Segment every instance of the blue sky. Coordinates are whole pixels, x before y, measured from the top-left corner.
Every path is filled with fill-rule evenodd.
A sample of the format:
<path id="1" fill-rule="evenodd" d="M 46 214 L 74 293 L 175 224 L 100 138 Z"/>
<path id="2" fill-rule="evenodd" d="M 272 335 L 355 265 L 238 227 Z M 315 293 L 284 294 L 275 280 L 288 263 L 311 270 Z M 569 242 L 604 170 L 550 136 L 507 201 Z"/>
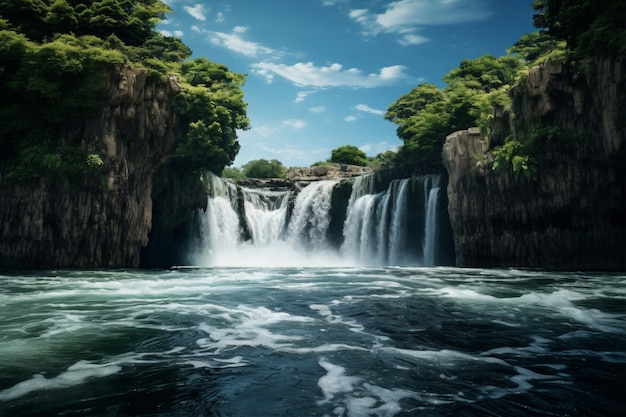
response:
<path id="1" fill-rule="evenodd" d="M 205 57 L 214 62 L 224 64 L 233 72 L 248 74 L 244 89 L 252 129 L 239 132 L 240 151 L 233 166 L 240 166 L 253 159 L 277 159 L 287 166 L 306 166 L 329 158 L 332 149 L 348 144 L 359 147 L 370 157 L 402 144 L 395 132 L 396 126 L 383 117 L 389 105 L 421 83 L 428 82 L 443 86 L 441 78 L 464 59 L 489 54 L 500 56 L 525 33 L 533 32 L 531 0 L 175 0 L 164 0 L 174 10 L 158 28 L 164 34 L 181 38 L 193 51 L 193 57 Z"/>

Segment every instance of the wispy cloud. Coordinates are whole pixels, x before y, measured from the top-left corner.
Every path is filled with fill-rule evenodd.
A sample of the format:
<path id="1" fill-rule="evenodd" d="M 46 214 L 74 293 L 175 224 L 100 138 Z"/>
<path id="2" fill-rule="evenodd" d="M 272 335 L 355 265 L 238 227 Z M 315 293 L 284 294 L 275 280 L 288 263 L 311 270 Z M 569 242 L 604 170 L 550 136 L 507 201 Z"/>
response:
<path id="1" fill-rule="evenodd" d="M 305 121 L 298 119 L 287 119 L 282 122 L 283 125 L 289 126 L 295 129 L 301 129 L 305 127 L 306 127 L 307 123 Z"/>
<path id="2" fill-rule="evenodd" d="M 243 38 L 243 34 L 247 31 L 247 27 L 238 26 L 233 29 L 232 33 L 214 32 L 210 35 L 210 41 L 215 45 L 224 47 L 234 52 L 253 58 L 274 53 L 275 51 L 268 47 L 262 45 L 256 42 L 248 41 Z"/>
<path id="3" fill-rule="evenodd" d="M 426 42 L 430 39 L 415 33 L 428 26 L 435 26 L 464 23 L 484 20 L 490 17 L 493 13 L 489 8 L 485 0 L 400 0 L 391 2 L 386 6 L 386 10 L 381 13 L 375 13 L 367 9 L 354 9 L 349 14 L 351 19 L 363 26 L 365 35 L 375 36 L 381 33 L 386 33 L 398 36 L 398 43 L 404 46 L 421 44 Z"/>
<path id="4" fill-rule="evenodd" d="M 385 111 L 380 110 L 372 108 L 367 105 L 363 104 L 359 104 L 355 106 L 355 109 L 364 112 L 382 116 L 383 115 L 385 114 Z"/>
<path id="5" fill-rule="evenodd" d="M 314 91 L 299 91 L 297 94 L 296 98 L 294 101 L 294 103 L 299 103 L 303 102 L 306 98 L 308 96 L 316 92 Z"/>
<path id="6" fill-rule="evenodd" d="M 310 111 L 316 113 L 321 113 L 325 111 L 326 109 L 327 108 L 323 105 L 318 105 L 320 106 L 317 106 L 309 108 Z"/>
<path id="7" fill-rule="evenodd" d="M 322 0 L 322 5 L 325 6 L 332 6 L 343 3 L 347 2 L 347 0 Z"/>
<path id="8" fill-rule="evenodd" d="M 354 122 L 358 120 L 358 118 L 356 116 L 352 115 L 348 116 L 344 119 L 347 122 Z"/>
<path id="9" fill-rule="evenodd" d="M 328 66 L 318 67 L 311 62 L 299 63 L 292 65 L 279 64 L 268 62 L 262 62 L 251 65 L 253 72 L 266 78 L 267 83 L 271 83 L 276 75 L 280 76 L 296 85 L 322 88 L 327 87 L 344 87 L 371 88 L 392 85 L 409 78 L 405 71 L 406 67 L 399 65 L 384 67 L 377 73 L 366 74 L 356 68 L 344 69 L 341 64 L 335 63 Z"/>
<path id="10" fill-rule="evenodd" d="M 205 21 L 206 19 L 206 14 L 207 14 L 209 10 L 208 10 L 201 4 L 197 4 L 193 6 L 185 6 L 183 7 L 186 12 L 196 19 L 201 21 Z"/>
<path id="11" fill-rule="evenodd" d="M 363 151 L 368 155 L 375 155 L 391 150 L 395 152 L 398 148 L 398 145 L 392 145 L 385 141 L 382 141 L 377 143 L 371 144 L 369 143 L 364 145 L 359 148 Z"/>
<path id="12" fill-rule="evenodd" d="M 170 30 L 161 30 L 159 31 L 163 36 L 170 37 L 177 37 L 179 38 L 183 36 L 184 34 L 184 32 L 180 30 L 168 31 Z"/>

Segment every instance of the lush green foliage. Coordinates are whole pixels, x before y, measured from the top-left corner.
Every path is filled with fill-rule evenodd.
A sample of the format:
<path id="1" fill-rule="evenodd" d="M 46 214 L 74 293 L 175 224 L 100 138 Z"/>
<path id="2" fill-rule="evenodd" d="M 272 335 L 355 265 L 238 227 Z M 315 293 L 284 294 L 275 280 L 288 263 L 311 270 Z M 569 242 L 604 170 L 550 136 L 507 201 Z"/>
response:
<path id="1" fill-rule="evenodd" d="M 284 178 L 286 171 L 286 169 L 281 162 L 275 159 L 270 160 L 260 159 L 250 161 L 242 166 L 242 171 L 245 177 L 254 178 Z"/>
<path id="2" fill-rule="evenodd" d="M 244 179 L 245 175 L 241 169 L 237 167 L 225 167 L 220 175 L 224 178 L 230 178 L 236 180 Z"/>
<path id="3" fill-rule="evenodd" d="M 159 82 L 169 75 L 178 75 L 182 90 L 172 107 L 181 114 L 184 131 L 175 149 L 173 161 L 181 169 L 192 172 L 204 169 L 219 171 L 232 162 L 239 149 L 235 130 L 249 128 L 242 88 L 245 78 L 205 59 L 185 61 L 192 53 L 178 38 L 167 37 L 155 31 L 156 26 L 171 9 L 160 0 L 3 0 L 0 4 L 0 168 L 3 180 L 17 181 L 32 178 L 53 171 L 61 174 L 68 169 L 52 169 L 55 165 L 73 166 L 72 172 L 90 171 L 86 157 L 97 153 L 84 151 L 80 156 L 68 157 L 72 150 L 85 146 L 84 138 L 74 138 L 75 143 L 59 142 L 59 131 L 67 120 L 94 116 L 104 103 L 107 73 L 116 65 L 147 68 L 151 82 Z"/>
<path id="4" fill-rule="evenodd" d="M 534 0 L 533 7 L 536 12 L 534 19 L 534 25 L 539 28 L 546 28 L 549 35 L 555 39 L 566 41 L 569 48 L 573 50 L 575 56 L 579 58 L 590 56 L 608 56 L 626 53 L 626 2 L 618 0 L 613 1 L 603 0 Z"/>
<path id="5" fill-rule="evenodd" d="M 367 166 L 368 162 L 366 154 L 361 150 L 357 147 L 352 145 L 343 145 L 331 151 L 331 157 L 328 162 L 343 164 L 346 164 L 362 166 Z"/>
<path id="6" fill-rule="evenodd" d="M 535 0 L 533 6 L 536 11 L 535 26 L 548 30 L 524 35 L 507 51 L 508 55 L 498 58 L 488 55 L 471 60 L 465 60 L 442 78 L 446 85 L 442 90 L 432 84 L 423 84 L 401 97 L 388 108 L 385 118 L 397 124 L 397 134 L 404 143 L 396 156 L 396 164 L 402 167 L 409 167 L 414 171 L 433 171 L 440 168 L 440 154 L 445 137 L 456 130 L 478 126 L 485 137 L 501 132 L 492 132 L 492 119 L 496 111 L 506 111 L 512 108 L 510 89 L 524 80 L 529 68 L 547 59 L 562 62 L 593 56 L 612 55 L 626 52 L 626 2 L 595 0 Z M 536 161 L 533 153 L 539 151 L 538 143 L 547 143 L 554 139 L 555 133 L 544 127 L 536 127 L 522 138 L 508 137 L 493 150 L 495 161 L 493 166 L 496 170 L 510 165 L 517 176 L 532 179 L 536 177 Z"/>
<path id="7" fill-rule="evenodd" d="M 174 107 L 189 125 L 189 130 L 176 149 L 174 155 L 176 164 L 191 170 L 213 169 L 218 173 L 226 166 L 231 164 L 240 149 L 236 133 L 236 129 L 248 129 L 249 123 L 246 114 L 246 104 L 243 100 L 243 92 L 240 88 L 244 81 L 244 76 L 229 72 L 225 66 L 213 63 L 202 57 L 194 60 L 183 63 L 181 67 L 181 84 L 183 88 L 173 103 Z"/>
<path id="8" fill-rule="evenodd" d="M 537 175 L 537 162 L 535 158 L 528 154 L 527 147 L 516 139 L 510 138 L 505 143 L 505 144 L 494 149 L 492 153 L 494 160 L 492 165 L 492 169 L 495 170 L 501 169 L 506 166 L 511 166 L 511 167 L 517 179 L 522 176 L 529 180 L 535 180 Z"/>
<path id="9" fill-rule="evenodd" d="M 392 104 L 384 117 L 397 124 L 397 134 L 405 143 L 399 150 L 395 163 L 401 166 L 410 166 L 419 171 L 433 171 L 439 169 L 441 149 L 447 135 L 457 130 L 478 125 L 484 133 L 488 133 L 495 106 L 506 107 L 510 106 L 510 99 L 507 93 L 510 86 L 514 84 L 524 66 L 523 60 L 515 56 L 508 56 L 497 58 L 490 55 L 486 55 L 473 60 L 463 60 L 459 66 L 442 78 L 448 84 L 443 90 L 432 84 L 422 84 Z"/>

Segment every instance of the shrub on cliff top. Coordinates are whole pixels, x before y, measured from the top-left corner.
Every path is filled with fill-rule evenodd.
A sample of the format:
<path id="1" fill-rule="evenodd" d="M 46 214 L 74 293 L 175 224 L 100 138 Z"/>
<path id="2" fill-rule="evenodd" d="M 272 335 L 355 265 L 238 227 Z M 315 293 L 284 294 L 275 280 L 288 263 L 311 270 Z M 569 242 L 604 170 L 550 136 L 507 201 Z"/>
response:
<path id="1" fill-rule="evenodd" d="M 49 161 L 62 152 L 64 146 L 80 146 L 79 142 L 59 144 L 57 135 L 65 120 L 92 116 L 104 103 L 105 73 L 120 64 L 148 68 L 149 79 L 158 82 L 167 75 L 178 74 L 182 90 L 174 107 L 179 110 L 186 130 L 179 139 L 175 154 L 176 158 L 192 162 L 180 167 L 193 171 L 203 168 L 218 171 L 232 162 L 239 149 L 235 130 L 247 128 L 246 106 L 241 89 L 245 77 L 229 72 L 227 68 L 202 59 L 186 62 L 192 51 L 178 39 L 155 32 L 156 25 L 172 10 L 160 0 L 102 0 L 98 1 L 76 0 L 5 0 L 0 3 L 0 130 L 0 169 L 4 180 L 12 177 L 6 173 L 11 170 L 28 171 L 27 177 L 36 177 L 46 172 L 46 167 L 32 162 L 33 147 L 39 147 L 41 152 L 48 152 L 50 157 L 35 160 Z"/>

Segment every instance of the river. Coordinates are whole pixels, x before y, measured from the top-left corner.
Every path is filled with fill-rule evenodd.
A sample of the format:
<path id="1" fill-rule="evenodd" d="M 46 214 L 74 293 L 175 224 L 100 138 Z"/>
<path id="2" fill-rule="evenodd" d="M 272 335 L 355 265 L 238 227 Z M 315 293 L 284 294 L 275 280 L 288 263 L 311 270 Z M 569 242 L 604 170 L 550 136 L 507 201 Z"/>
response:
<path id="1" fill-rule="evenodd" d="M 447 267 L 219 267 L 132 271 L 52 271 L 3 273 L 0 279 L 0 416 L 511 416 L 622 416 L 626 406 L 626 275 L 509 270 L 463 269 Z"/>

